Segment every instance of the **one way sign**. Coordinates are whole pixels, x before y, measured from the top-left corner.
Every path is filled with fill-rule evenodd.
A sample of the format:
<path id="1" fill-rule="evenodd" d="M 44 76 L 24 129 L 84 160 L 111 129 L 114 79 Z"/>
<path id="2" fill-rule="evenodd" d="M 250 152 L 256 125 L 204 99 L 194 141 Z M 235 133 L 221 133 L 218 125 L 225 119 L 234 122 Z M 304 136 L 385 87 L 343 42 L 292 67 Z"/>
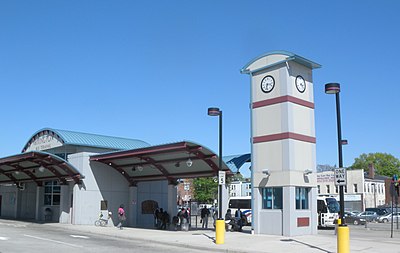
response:
<path id="1" fill-rule="evenodd" d="M 343 186 L 347 185 L 347 181 L 346 170 L 345 168 L 338 168 L 334 170 L 334 177 L 335 185 L 339 186 Z"/>

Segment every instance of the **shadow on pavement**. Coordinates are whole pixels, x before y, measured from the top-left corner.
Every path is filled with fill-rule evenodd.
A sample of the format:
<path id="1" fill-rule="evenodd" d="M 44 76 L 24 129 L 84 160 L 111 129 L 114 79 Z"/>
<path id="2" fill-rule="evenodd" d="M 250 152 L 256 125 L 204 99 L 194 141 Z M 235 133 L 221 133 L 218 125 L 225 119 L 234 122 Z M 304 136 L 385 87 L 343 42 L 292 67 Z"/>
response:
<path id="1" fill-rule="evenodd" d="M 306 243 L 293 239 L 281 239 L 282 242 L 295 242 L 309 247 L 315 249 L 319 250 L 323 252 L 330 253 L 334 253 L 334 252 L 326 250 L 322 248 Z"/>

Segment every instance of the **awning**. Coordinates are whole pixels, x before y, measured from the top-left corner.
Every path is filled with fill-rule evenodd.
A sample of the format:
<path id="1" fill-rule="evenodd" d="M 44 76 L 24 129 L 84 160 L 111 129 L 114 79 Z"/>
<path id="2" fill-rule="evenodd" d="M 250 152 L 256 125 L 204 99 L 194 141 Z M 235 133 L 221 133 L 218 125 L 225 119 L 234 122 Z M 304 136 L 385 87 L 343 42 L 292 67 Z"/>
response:
<path id="1" fill-rule="evenodd" d="M 63 159 L 53 154 L 44 152 L 32 151 L 8 157 L 0 158 L 0 184 L 4 184 L 13 183 L 19 185 L 19 183 L 35 181 L 37 185 L 42 185 L 42 181 L 53 180 L 59 180 L 60 184 L 64 184 L 68 181 L 73 181 L 77 184 L 83 177 L 79 171 L 73 166 Z"/>
<path id="2" fill-rule="evenodd" d="M 131 185 L 136 185 L 137 182 L 144 181 L 167 180 L 173 183 L 178 179 L 202 177 L 210 177 L 217 176 L 219 170 L 218 163 L 218 156 L 208 149 L 196 143 L 185 141 L 180 142 L 155 146 L 124 151 L 120 151 L 104 154 L 94 155 L 90 157 L 90 161 L 103 163 L 107 165 L 121 173 Z M 223 161 L 221 170 L 223 170 L 230 174 L 232 173 Z"/>

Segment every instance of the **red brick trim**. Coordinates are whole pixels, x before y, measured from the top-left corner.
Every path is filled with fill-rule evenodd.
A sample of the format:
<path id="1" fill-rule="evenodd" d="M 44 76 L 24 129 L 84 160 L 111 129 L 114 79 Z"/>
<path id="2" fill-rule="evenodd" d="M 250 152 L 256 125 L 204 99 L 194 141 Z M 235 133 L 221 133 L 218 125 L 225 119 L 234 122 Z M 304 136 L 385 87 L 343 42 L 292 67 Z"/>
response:
<path id="1" fill-rule="evenodd" d="M 265 100 L 260 101 L 256 102 L 253 103 L 252 106 L 253 109 L 257 108 L 286 102 L 290 102 L 303 106 L 313 109 L 314 109 L 314 103 L 304 100 L 291 96 L 287 95 L 285 96 L 283 96 Z"/>
<path id="2" fill-rule="evenodd" d="M 288 139 L 292 139 L 306 142 L 315 143 L 316 143 L 316 138 L 314 137 L 298 134 L 289 132 L 284 132 L 286 133 L 274 134 L 270 135 L 258 136 L 253 138 L 253 143 L 267 142 L 281 140 Z"/>
<path id="3" fill-rule="evenodd" d="M 308 217 L 298 217 L 297 220 L 297 227 L 308 227 L 310 224 L 310 218 Z"/>

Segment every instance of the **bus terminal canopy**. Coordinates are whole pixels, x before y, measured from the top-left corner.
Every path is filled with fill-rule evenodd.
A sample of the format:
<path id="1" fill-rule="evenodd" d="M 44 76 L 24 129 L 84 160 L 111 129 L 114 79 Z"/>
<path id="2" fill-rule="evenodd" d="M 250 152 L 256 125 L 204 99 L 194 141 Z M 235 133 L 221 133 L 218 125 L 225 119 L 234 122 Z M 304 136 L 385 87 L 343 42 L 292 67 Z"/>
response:
<path id="1" fill-rule="evenodd" d="M 136 185 L 136 183 L 142 181 L 167 180 L 171 183 L 175 183 L 177 179 L 187 178 L 206 177 L 217 176 L 219 170 L 218 161 L 218 156 L 208 149 L 196 143 L 185 141 L 174 143 L 147 147 L 137 149 L 120 151 L 90 156 L 91 161 L 99 162 L 109 166 L 116 170 L 124 176 L 130 185 Z M 221 169 L 229 174 L 231 171 L 224 162 Z"/>
<path id="2" fill-rule="evenodd" d="M 83 177 L 77 169 L 63 159 L 53 154 L 36 151 L 32 151 L 8 157 L 0 158 L 0 184 L 16 184 L 17 186 L 21 183 L 34 181 L 39 186 L 41 186 L 43 181 L 50 180 L 59 180 L 60 184 L 64 184 L 68 181 L 73 181 L 77 184 Z"/>

